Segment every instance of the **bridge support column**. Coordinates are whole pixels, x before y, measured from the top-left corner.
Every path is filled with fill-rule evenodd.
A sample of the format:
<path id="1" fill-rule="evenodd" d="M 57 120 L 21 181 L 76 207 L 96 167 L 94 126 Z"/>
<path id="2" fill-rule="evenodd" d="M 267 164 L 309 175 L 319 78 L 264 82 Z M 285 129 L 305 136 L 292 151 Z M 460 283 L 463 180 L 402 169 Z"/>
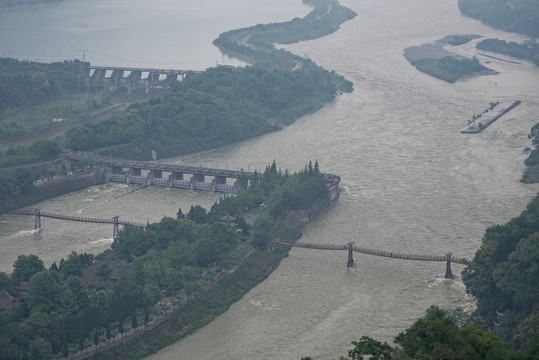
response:
<path id="1" fill-rule="evenodd" d="M 113 240 L 115 241 L 117 237 L 119 230 L 119 216 L 115 216 L 114 218 L 113 216 L 113 222 L 114 220 L 113 227 Z"/>
<path id="2" fill-rule="evenodd" d="M 234 183 L 234 193 L 237 193 L 241 187 L 242 183 L 240 179 L 237 179 Z"/>
<path id="3" fill-rule="evenodd" d="M 218 191 L 217 185 L 222 185 L 226 184 L 227 177 L 223 176 L 216 175 L 212 181 L 213 189 L 214 193 L 216 191 Z"/>
<path id="4" fill-rule="evenodd" d="M 41 228 L 41 219 L 40 210 L 39 208 L 35 208 L 35 217 L 34 230 L 42 229 Z"/>
<path id="5" fill-rule="evenodd" d="M 348 245 L 348 256 L 347 267 L 349 267 L 353 266 L 355 261 L 354 262 L 353 253 L 353 242 L 349 242 Z"/>
<path id="6" fill-rule="evenodd" d="M 452 273 L 451 266 L 451 261 L 452 253 L 450 252 L 449 251 L 446 255 L 446 269 L 445 278 L 448 279 L 453 279 L 454 277 Z"/>

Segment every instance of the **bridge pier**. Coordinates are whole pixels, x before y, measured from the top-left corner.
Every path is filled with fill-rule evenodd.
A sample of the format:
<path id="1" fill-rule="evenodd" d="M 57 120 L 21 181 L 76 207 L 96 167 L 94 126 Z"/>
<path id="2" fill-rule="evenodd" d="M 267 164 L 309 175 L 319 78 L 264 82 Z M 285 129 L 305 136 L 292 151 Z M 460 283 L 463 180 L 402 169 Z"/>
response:
<path id="1" fill-rule="evenodd" d="M 446 269 L 445 278 L 448 279 L 453 279 L 454 277 L 452 273 L 451 266 L 451 261 L 452 253 L 450 252 L 449 251 L 446 255 Z"/>
<path id="2" fill-rule="evenodd" d="M 347 267 L 351 267 L 353 266 L 355 261 L 354 262 L 353 253 L 353 242 L 349 242 L 348 245 L 348 256 Z"/>
<path id="3" fill-rule="evenodd" d="M 34 230 L 42 229 L 41 228 L 41 219 L 40 210 L 39 208 L 35 208 L 35 217 Z"/>
<path id="4" fill-rule="evenodd" d="M 115 241 L 117 237 L 119 230 L 119 216 L 114 216 L 113 219 L 113 240 Z"/>

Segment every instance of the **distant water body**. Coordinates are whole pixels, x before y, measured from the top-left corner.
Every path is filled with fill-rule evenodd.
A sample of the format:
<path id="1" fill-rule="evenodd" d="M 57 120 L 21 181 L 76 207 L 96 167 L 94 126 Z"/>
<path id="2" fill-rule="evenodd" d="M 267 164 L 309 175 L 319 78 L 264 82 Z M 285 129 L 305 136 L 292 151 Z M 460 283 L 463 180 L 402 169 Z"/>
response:
<path id="1" fill-rule="evenodd" d="M 233 29 L 264 23 L 287 21 L 295 17 L 304 17 L 311 9 L 299 0 L 274 0 L 270 1 L 250 0 L 196 0 L 65 0 L 56 4 L 40 7 L 25 7 L 0 10 L 0 56 L 11 56 L 18 59 L 33 60 L 48 62 L 83 58 L 95 65 L 145 67 L 197 70 L 202 70 L 217 64 L 242 65 L 240 61 L 223 56 L 212 43 L 221 33 Z"/>
<path id="2" fill-rule="evenodd" d="M 520 42 L 525 37 L 493 29 L 460 14 L 456 0 L 439 1 L 425 0 L 342 0 L 359 15 L 343 25 L 340 30 L 324 38 L 286 46 L 290 50 L 340 74 L 354 83 L 355 92 L 343 95 L 314 114 L 302 118 L 284 130 L 216 149 L 168 160 L 186 164 L 262 170 L 275 159 L 281 169 L 299 170 L 310 160 L 319 160 L 321 170 L 341 175 L 343 191 L 339 200 L 305 229 L 302 241 L 343 244 L 352 241 L 361 246 L 399 252 L 442 255 L 451 250 L 455 256 L 472 258 L 487 227 L 505 222 L 521 213 L 539 189 L 539 185 L 527 185 L 519 182 L 524 167 L 522 149 L 530 144 L 526 134 L 539 119 L 539 69 L 529 63 L 515 64 L 478 55 L 472 42 L 449 50 L 479 60 L 500 74 L 473 78 L 449 84 L 418 71 L 403 57 L 403 49 L 440 39 L 451 34 L 475 34 Z M 298 359 L 307 355 L 320 360 L 337 358 L 351 348 L 350 342 L 366 335 L 389 342 L 433 304 L 446 308 L 473 308 L 474 300 L 467 296 L 461 280 L 444 280 L 445 263 L 410 261 L 356 254 L 356 266 L 346 268 L 347 252 L 293 249 L 269 277 L 205 328 L 153 356 L 152 359 L 220 360 L 257 359 L 271 360 Z M 93 217 L 119 216 L 127 221 L 156 221 L 165 216 L 174 216 L 180 206 L 185 213 L 192 204 L 210 207 L 218 194 L 152 187 L 119 197 L 133 187 L 109 183 L 36 204 L 44 210 Z M 71 250 L 98 252 L 109 247 L 113 227 L 73 223 L 44 219 L 42 232 L 32 232 L 33 218 L 3 214 L 0 218 L 0 270 L 9 271 L 17 254 L 36 253 L 48 264 L 68 255 Z M 136 59 L 147 59 L 140 65 L 174 64 L 178 56 L 176 36 L 169 32 L 170 13 L 162 11 L 146 36 L 168 44 L 157 56 L 147 52 L 148 41 L 140 46 L 112 47 L 109 55 L 124 60 L 126 50 Z M 503 101 L 519 99 L 523 103 L 477 135 L 458 133 L 472 116 L 481 112 L 493 101 Z M 245 12 L 220 31 L 256 24 L 254 7 L 253 14 Z M 104 22 L 102 41 L 116 39 L 112 19 L 120 17 L 121 11 Z M 123 0 L 96 4 L 133 4 L 124 16 L 134 11 L 147 12 L 143 2 Z M 307 10 L 297 1 L 286 18 L 290 19 Z M 463 266 L 455 264 L 453 271 L 458 277 Z M 200 8 L 200 21 L 207 22 L 206 16 Z M 77 22 L 92 24 L 79 16 Z M 66 4 L 87 4 L 73 0 Z M 86 32 L 81 30 L 81 44 Z"/>

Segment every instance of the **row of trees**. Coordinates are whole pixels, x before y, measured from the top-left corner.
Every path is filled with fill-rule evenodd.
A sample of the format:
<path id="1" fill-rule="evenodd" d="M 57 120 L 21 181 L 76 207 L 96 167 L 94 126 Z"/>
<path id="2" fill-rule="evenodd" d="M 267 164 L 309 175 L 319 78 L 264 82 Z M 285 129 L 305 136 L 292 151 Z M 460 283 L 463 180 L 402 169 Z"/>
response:
<path id="1" fill-rule="evenodd" d="M 509 2 L 505 0 L 459 0 L 458 3 L 459 8 L 463 14 L 478 19 L 485 23 L 505 31 L 515 32 L 524 34 L 535 37 L 539 37 L 539 3 L 535 0 L 522 0 Z"/>
<path id="2" fill-rule="evenodd" d="M 535 39 L 523 41 L 522 43 L 512 42 L 513 41 L 508 42 L 504 40 L 494 39 L 486 39 L 479 42 L 475 47 L 480 50 L 485 50 L 499 53 L 509 55 L 516 58 L 527 60 L 533 62 L 537 66 L 539 66 L 539 44 Z"/>

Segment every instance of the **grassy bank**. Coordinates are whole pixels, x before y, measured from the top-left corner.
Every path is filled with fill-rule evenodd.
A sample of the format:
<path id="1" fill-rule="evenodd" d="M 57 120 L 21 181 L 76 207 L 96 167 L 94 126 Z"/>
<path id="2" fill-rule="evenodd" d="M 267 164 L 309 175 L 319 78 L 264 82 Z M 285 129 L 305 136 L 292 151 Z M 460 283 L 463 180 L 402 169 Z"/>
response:
<path id="1" fill-rule="evenodd" d="M 287 254 L 287 250 L 277 249 L 272 252 L 258 250 L 254 251 L 238 269 L 226 280 L 197 299 L 176 312 L 164 322 L 147 332 L 112 349 L 94 354 L 90 359 L 139 359 L 154 353 L 163 348 L 192 333 L 210 322 L 217 316 L 225 312 L 232 304 L 240 299 L 252 288 L 264 280 L 278 265 L 281 259 Z"/>

